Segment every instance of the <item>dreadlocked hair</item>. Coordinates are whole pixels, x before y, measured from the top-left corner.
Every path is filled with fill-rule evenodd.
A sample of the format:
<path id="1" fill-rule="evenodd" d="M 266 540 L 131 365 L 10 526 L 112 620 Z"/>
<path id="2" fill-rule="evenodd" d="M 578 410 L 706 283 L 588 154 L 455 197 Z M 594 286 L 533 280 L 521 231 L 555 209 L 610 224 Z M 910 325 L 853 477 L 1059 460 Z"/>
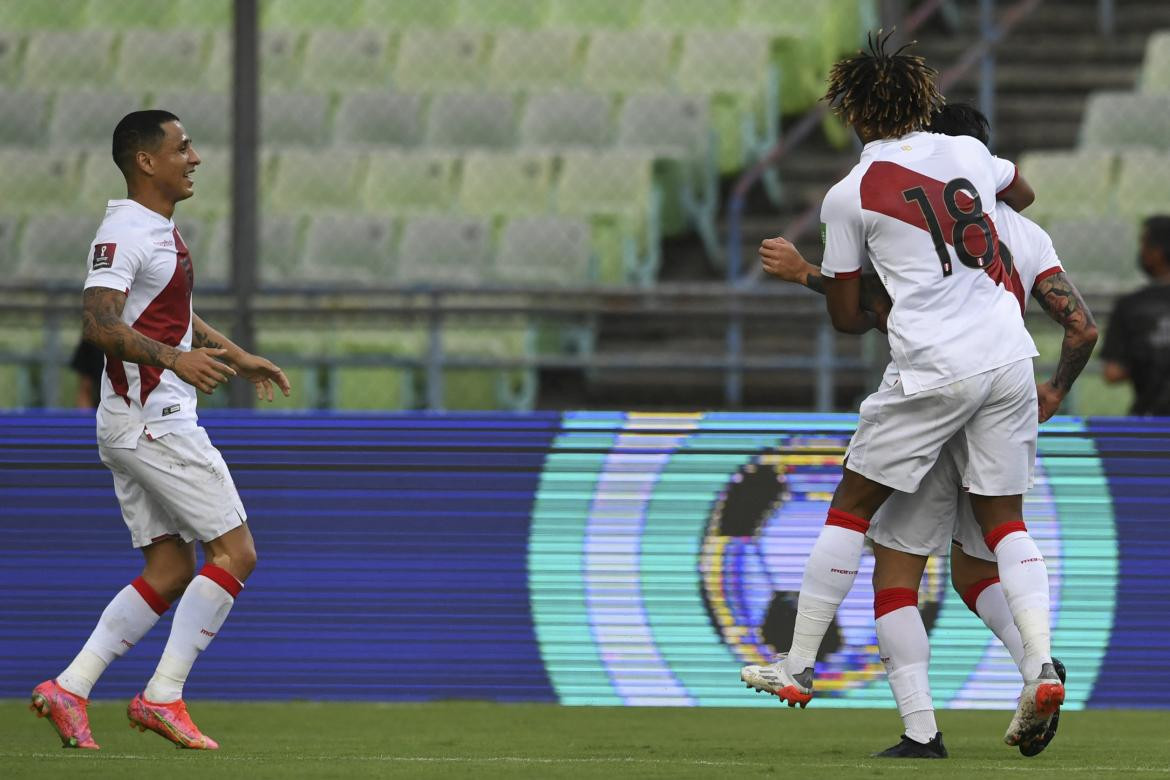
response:
<path id="1" fill-rule="evenodd" d="M 890 54 L 884 49 L 894 31 L 883 36 L 880 29 L 877 34 L 867 34 L 868 50 L 836 62 L 831 69 L 825 100 L 829 101 L 835 113 L 851 126 L 872 130 L 881 138 L 897 137 L 920 129 L 928 124 L 935 113 L 945 102 L 935 84 L 936 71 L 927 66 L 923 57 L 903 53 L 913 42 Z"/>

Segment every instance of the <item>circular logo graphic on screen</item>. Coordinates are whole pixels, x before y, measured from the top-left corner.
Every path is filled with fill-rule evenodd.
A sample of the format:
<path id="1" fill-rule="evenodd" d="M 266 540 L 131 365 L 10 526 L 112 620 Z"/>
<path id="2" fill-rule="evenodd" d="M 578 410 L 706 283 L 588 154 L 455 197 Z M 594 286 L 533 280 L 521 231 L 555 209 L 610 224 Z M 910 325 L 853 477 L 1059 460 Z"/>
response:
<path id="1" fill-rule="evenodd" d="M 741 663 L 767 663 L 790 646 L 804 566 L 826 519 L 828 505 L 839 477 L 845 440 L 817 438 L 787 441 L 783 452 L 764 452 L 734 473 L 711 508 L 701 549 L 699 566 L 705 602 L 712 624 Z M 852 589 L 832 621 L 818 656 L 817 694 L 834 695 L 869 683 L 882 671 L 873 620 L 872 554 L 865 550 Z M 945 561 L 932 556 L 918 598 L 928 633 L 935 623 L 947 586 Z"/>

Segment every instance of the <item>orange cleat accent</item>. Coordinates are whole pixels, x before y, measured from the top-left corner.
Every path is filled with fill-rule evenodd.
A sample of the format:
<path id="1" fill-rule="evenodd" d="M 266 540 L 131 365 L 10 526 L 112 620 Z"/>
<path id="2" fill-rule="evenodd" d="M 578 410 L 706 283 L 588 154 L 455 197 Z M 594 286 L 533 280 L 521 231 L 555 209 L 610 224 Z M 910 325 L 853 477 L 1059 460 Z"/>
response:
<path id="1" fill-rule="evenodd" d="M 181 699 L 171 703 L 156 703 L 147 701 L 141 693 L 133 698 L 128 707 L 127 712 L 130 727 L 144 732 L 148 729 L 157 733 L 182 748 L 190 749 L 213 750 L 218 749 L 218 743 L 202 733 L 190 718 L 185 704 Z"/>
<path id="2" fill-rule="evenodd" d="M 64 747 L 71 748 L 99 750 L 99 746 L 93 739 L 89 723 L 87 710 L 88 700 L 74 694 L 60 686 L 55 679 L 43 682 L 33 689 L 29 707 L 39 718 L 47 718 L 58 734 Z"/>

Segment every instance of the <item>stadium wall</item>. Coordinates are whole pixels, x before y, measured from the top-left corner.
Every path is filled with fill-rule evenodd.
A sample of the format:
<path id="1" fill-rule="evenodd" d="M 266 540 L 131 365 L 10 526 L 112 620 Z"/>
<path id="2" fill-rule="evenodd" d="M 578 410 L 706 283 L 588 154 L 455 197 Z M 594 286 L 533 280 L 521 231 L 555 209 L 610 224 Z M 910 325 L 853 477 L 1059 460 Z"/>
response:
<path id="1" fill-rule="evenodd" d="M 259 565 L 221 635 L 199 662 L 187 690 L 191 698 L 549 701 L 575 705 L 777 706 L 739 685 L 737 668 L 787 644 L 803 561 L 821 526 L 854 418 L 843 415 L 717 414 L 658 415 L 583 413 L 340 416 L 209 413 L 203 421 L 234 471 L 258 545 Z M 1170 551 L 1170 421 L 1064 418 L 1043 426 L 1036 489 L 1027 497 L 1026 518 L 1050 565 L 1054 611 L 1054 650 L 1069 668 L 1069 707 L 1160 707 L 1170 700 L 1170 580 L 1164 572 Z M 119 519 L 110 477 L 98 461 L 91 417 L 78 414 L 0 415 L 0 697 L 19 697 L 70 661 L 110 597 L 133 577 L 140 562 Z M 951 589 L 945 560 L 932 560 L 919 597 L 932 640 L 934 695 L 940 708 L 1012 707 L 1020 682 L 1008 656 Z M 829 636 L 829 653 L 818 668 L 818 706 L 890 706 L 872 621 L 869 554 Z M 104 676 L 95 697 L 127 697 L 143 686 L 165 642 L 169 617 Z"/>

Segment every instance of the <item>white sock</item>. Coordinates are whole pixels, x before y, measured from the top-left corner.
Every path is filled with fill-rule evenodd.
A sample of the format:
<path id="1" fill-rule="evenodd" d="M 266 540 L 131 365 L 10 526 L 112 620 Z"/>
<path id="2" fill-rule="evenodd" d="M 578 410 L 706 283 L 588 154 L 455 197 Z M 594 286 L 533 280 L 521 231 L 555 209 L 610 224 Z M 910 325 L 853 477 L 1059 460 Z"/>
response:
<path id="1" fill-rule="evenodd" d="M 976 614 L 1002 643 L 1018 667 L 1025 682 L 1034 678 L 1040 673 L 1040 667 L 1024 668 L 1025 657 L 1022 639 L 1009 609 L 999 578 L 980 580 L 962 594 L 962 598 L 972 612 Z"/>
<path id="2" fill-rule="evenodd" d="M 1028 680 L 1034 679 L 1042 664 L 1051 662 L 1050 637 L 1050 601 L 1047 569 L 1040 551 L 1022 523 L 1006 523 L 987 535 L 986 542 L 996 555 L 1000 579 L 1005 598 L 1021 637 L 1023 648 L 1023 658 L 1019 665 Z M 1036 671 L 1031 677 L 1027 676 L 1027 671 Z"/>
<path id="3" fill-rule="evenodd" d="M 222 568 L 207 564 L 188 586 L 175 612 L 170 636 L 159 663 L 143 694 L 146 700 L 156 703 L 168 703 L 181 699 L 185 681 L 199 653 L 206 649 L 225 621 L 242 586 L 231 574 Z"/>
<path id="4" fill-rule="evenodd" d="M 57 683 L 70 692 L 87 700 L 93 687 L 110 663 L 133 647 L 156 623 L 169 606 L 140 576 L 131 584 L 122 589 L 108 604 L 83 648 L 71 663 L 57 678 Z"/>
<path id="5" fill-rule="evenodd" d="M 821 643 L 838 608 L 852 587 L 860 563 L 868 521 L 830 508 L 826 524 L 822 529 L 805 565 L 799 597 L 792 644 L 784 668 L 793 676 L 814 665 Z"/>
<path id="6" fill-rule="evenodd" d="M 928 678 L 930 648 L 928 636 L 917 607 L 917 591 L 903 588 L 890 588 L 875 593 L 875 611 L 878 642 L 882 661 L 886 669 L 888 681 L 904 724 L 906 737 L 924 744 L 932 740 L 938 731 Z"/>

